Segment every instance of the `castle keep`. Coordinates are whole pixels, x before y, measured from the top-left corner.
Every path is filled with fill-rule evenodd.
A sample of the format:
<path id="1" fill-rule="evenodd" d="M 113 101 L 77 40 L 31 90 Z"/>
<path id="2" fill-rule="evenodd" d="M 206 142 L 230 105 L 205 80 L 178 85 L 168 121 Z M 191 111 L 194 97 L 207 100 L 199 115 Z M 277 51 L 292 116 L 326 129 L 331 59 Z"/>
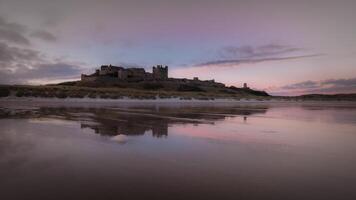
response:
<path id="1" fill-rule="evenodd" d="M 82 74 L 81 76 L 81 80 L 84 81 L 92 81 L 102 79 L 112 79 L 124 81 L 144 81 L 163 80 L 167 80 L 168 78 L 168 66 L 163 67 L 162 65 L 153 66 L 152 71 L 152 73 L 148 72 L 146 72 L 144 68 L 126 68 L 119 66 L 106 65 L 102 65 L 99 70 L 98 68 L 94 74 L 88 75 Z"/>

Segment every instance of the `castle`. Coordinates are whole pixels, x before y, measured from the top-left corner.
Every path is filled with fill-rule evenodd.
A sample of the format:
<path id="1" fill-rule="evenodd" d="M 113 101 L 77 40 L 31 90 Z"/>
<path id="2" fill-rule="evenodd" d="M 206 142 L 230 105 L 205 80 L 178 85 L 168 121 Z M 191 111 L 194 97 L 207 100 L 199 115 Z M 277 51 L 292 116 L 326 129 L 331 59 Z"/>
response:
<path id="1" fill-rule="evenodd" d="M 119 66 L 107 65 L 103 65 L 100 67 L 101 68 L 96 70 L 94 74 L 88 75 L 82 74 L 81 76 L 81 80 L 84 81 L 92 81 L 100 79 L 113 79 L 117 80 L 133 82 L 142 81 L 165 80 L 169 79 L 168 78 L 168 66 L 163 67 L 162 65 L 153 66 L 152 71 L 152 73 L 148 72 L 146 72 L 144 68 L 126 68 Z"/>
<path id="2" fill-rule="evenodd" d="M 171 90 L 177 89 L 184 91 L 189 90 L 189 92 L 193 88 L 198 89 L 195 87 L 220 87 L 222 88 L 226 86 L 221 83 L 216 82 L 213 80 L 200 80 L 197 76 L 192 79 L 182 78 L 168 78 L 168 66 L 158 65 L 152 67 L 152 72 L 146 72 L 144 68 L 139 68 L 135 67 L 131 68 L 125 68 L 121 66 L 106 65 L 102 65 L 99 69 L 96 69 L 95 73 L 88 75 L 82 73 L 81 78 L 80 85 L 101 86 L 112 86 L 131 87 L 133 86 L 140 87 L 140 84 L 146 85 L 146 87 L 150 87 L 151 83 L 155 82 L 156 85 L 159 81 L 160 87 L 165 88 Z"/>

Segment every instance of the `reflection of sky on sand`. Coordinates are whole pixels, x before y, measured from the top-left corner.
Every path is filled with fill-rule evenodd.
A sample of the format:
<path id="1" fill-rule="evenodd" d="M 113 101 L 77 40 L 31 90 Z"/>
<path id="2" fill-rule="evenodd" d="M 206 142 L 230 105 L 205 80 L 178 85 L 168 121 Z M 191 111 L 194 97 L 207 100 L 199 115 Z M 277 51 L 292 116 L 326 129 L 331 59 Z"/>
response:
<path id="1" fill-rule="evenodd" d="M 77 125 L 77 122 L 73 121 L 70 121 L 63 118 L 61 119 L 56 117 L 54 118 L 47 117 L 49 118 L 30 118 L 28 121 L 31 123 L 45 124 L 50 125 L 70 126 Z"/>
<path id="2" fill-rule="evenodd" d="M 228 118 L 223 122 L 212 125 L 208 124 L 173 126 L 170 130 L 170 134 L 184 135 L 189 137 L 213 140 L 224 141 L 230 143 L 247 144 L 256 145 L 263 144 L 278 145 L 286 147 L 311 148 L 321 148 L 329 152 L 340 153 L 346 148 L 350 150 L 356 150 L 355 143 L 356 143 L 355 132 L 355 125 L 351 124 L 339 124 L 329 123 L 329 120 L 325 121 L 312 121 L 302 120 L 284 119 L 272 117 L 252 117 L 247 118 L 246 123 L 244 123 L 243 117 Z M 342 146 L 342 150 L 339 148 Z"/>

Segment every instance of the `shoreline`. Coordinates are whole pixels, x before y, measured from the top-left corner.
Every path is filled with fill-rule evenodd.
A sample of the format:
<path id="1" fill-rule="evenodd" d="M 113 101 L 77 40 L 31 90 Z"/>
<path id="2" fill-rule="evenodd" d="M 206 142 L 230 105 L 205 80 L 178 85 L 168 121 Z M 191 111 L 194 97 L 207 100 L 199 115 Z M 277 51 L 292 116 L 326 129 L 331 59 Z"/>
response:
<path id="1" fill-rule="evenodd" d="M 311 94 L 296 96 L 276 96 L 255 94 L 256 91 L 252 90 L 232 90 L 226 87 L 224 90 L 217 88 L 206 89 L 204 92 L 200 91 L 185 91 L 185 92 L 173 90 L 159 90 L 120 88 L 112 88 L 108 87 L 102 88 L 78 87 L 74 86 L 8 86 L 0 86 L 0 101 L 14 101 L 67 102 L 94 102 L 98 103 L 105 102 L 134 102 L 173 103 L 189 102 L 190 103 L 203 103 L 207 102 L 222 103 L 242 103 L 277 102 L 356 102 L 356 94 L 333 94 L 329 95 L 323 94 Z"/>
<path id="2" fill-rule="evenodd" d="M 263 101 L 257 100 L 240 100 L 226 99 L 204 100 L 180 100 L 179 98 L 161 99 L 115 99 L 102 99 L 80 98 L 69 98 L 65 99 L 57 98 L 44 98 L 22 97 L 7 97 L 5 98 L 0 98 L 0 115 L 17 114 L 24 115 L 42 108 L 58 108 L 69 109 L 73 108 L 102 109 L 108 109 L 123 108 L 127 109 L 136 108 L 146 108 L 150 107 L 159 110 L 162 108 L 178 109 L 183 108 L 224 108 L 222 107 L 233 109 L 259 109 L 286 108 L 290 107 L 321 110 L 326 109 L 356 109 L 356 102 L 352 101 L 298 101 L 264 100 Z"/>
<path id="3" fill-rule="evenodd" d="M 239 99 L 229 98 L 217 98 L 199 99 L 195 98 L 187 99 L 181 97 L 163 98 L 158 97 L 154 99 L 141 99 L 125 97 L 117 99 L 101 98 L 91 98 L 87 97 L 81 98 L 60 98 L 52 97 L 54 98 L 32 97 L 23 97 L 9 96 L 0 98 L 0 105 L 4 103 L 28 103 L 32 102 L 45 103 L 92 103 L 96 104 L 115 103 L 163 103 L 161 104 L 169 103 L 196 103 L 219 104 L 223 103 L 234 104 L 272 104 L 334 104 L 355 104 L 356 106 L 356 101 L 350 101 L 344 100 L 340 101 L 332 100 L 307 100 L 285 99 L 258 99 L 248 98 L 250 99 L 243 98 Z"/>

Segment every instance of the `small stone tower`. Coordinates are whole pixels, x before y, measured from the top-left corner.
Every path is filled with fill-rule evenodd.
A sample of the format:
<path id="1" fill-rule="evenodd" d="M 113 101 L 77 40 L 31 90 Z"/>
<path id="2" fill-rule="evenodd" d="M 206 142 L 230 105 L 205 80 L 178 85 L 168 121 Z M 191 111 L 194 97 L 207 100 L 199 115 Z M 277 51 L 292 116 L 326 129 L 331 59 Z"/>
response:
<path id="1" fill-rule="evenodd" d="M 162 65 L 158 65 L 155 67 L 154 65 L 152 70 L 153 76 L 153 78 L 157 80 L 163 80 L 168 79 L 168 66 L 163 67 Z"/>
<path id="2" fill-rule="evenodd" d="M 243 86 L 244 89 L 248 89 L 249 87 L 248 88 L 247 83 L 244 83 Z"/>

